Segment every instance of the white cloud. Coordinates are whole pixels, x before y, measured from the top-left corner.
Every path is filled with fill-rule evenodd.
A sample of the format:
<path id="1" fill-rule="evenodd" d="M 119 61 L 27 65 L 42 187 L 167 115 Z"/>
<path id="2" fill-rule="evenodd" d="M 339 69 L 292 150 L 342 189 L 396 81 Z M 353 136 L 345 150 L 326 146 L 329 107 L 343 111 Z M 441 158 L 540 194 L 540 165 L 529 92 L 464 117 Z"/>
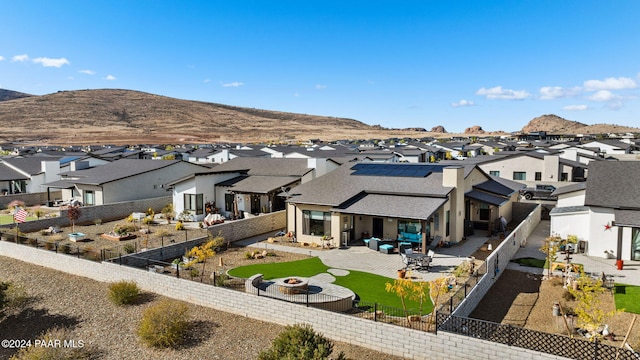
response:
<path id="1" fill-rule="evenodd" d="M 202 83 L 206 83 L 204 84 L 209 83 L 212 81 L 210 79 L 206 79 L 202 81 L 204 82 Z"/>
<path id="2" fill-rule="evenodd" d="M 292 95 L 295 97 L 299 97 L 300 96 L 299 93 L 297 93 L 297 92 Z"/>
<path id="3" fill-rule="evenodd" d="M 580 87 L 569 88 L 565 88 L 557 86 L 549 87 L 541 87 L 539 90 L 541 100 L 553 100 L 553 99 L 569 97 L 574 96 L 581 91 Z"/>
<path id="4" fill-rule="evenodd" d="M 607 90 L 599 90 L 592 95 L 587 98 L 592 101 L 603 102 L 614 100 L 619 100 L 620 96 L 613 94 L 611 91 Z"/>
<path id="5" fill-rule="evenodd" d="M 615 78 L 611 77 L 604 80 L 588 80 L 584 82 L 584 87 L 586 91 L 611 90 L 632 89 L 638 87 L 636 81 L 630 78 L 623 77 Z"/>
<path id="6" fill-rule="evenodd" d="M 493 100 L 523 100 L 531 95 L 525 90 L 521 90 L 503 89 L 500 85 L 489 89 L 483 87 L 476 91 L 476 95 L 484 96 L 488 99 Z"/>
<path id="7" fill-rule="evenodd" d="M 3 61 L 4 59 L 4 57 L 2 56 L 0 56 L 0 61 Z"/>
<path id="8" fill-rule="evenodd" d="M 23 62 L 28 61 L 29 58 L 27 54 L 22 54 L 24 55 L 17 55 L 13 56 L 11 61 L 14 62 Z"/>
<path id="9" fill-rule="evenodd" d="M 81 73 L 89 75 L 95 75 L 96 72 L 92 70 L 87 69 L 85 70 L 80 70 L 79 73 Z"/>
<path id="10" fill-rule="evenodd" d="M 450 105 L 455 108 L 457 107 L 470 106 L 474 106 L 475 104 L 474 102 L 469 100 L 462 99 L 457 102 L 451 103 Z"/>
<path id="11" fill-rule="evenodd" d="M 562 108 L 563 110 L 572 111 L 583 111 L 588 109 L 588 106 L 586 105 L 567 105 Z"/>
<path id="12" fill-rule="evenodd" d="M 111 81 L 116 80 L 116 77 L 112 75 L 107 75 L 105 78 L 105 80 L 107 80 Z"/>
<path id="13" fill-rule="evenodd" d="M 70 65 L 69 61 L 65 58 L 53 59 L 52 58 L 40 57 L 41 58 L 36 58 L 32 60 L 33 63 L 40 64 L 44 67 L 54 67 L 59 68 L 64 65 Z"/>
<path id="14" fill-rule="evenodd" d="M 612 110 L 617 110 L 621 109 L 624 105 L 623 101 L 617 100 L 616 101 L 612 101 L 607 104 L 607 108 L 608 107 Z"/>
<path id="15" fill-rule="evenodd" d="M 326 85 L 320 84 L 316 84 L 315 87 L 315 89 L 322 90 L 322 89 L 326 89 L 327 87 Z"/>
<path id="16" fill-rule="evenodd" d="M 224 87 L 239 87 L 244 85 L 244 83 L 240 82 L 234 82 L 230 83 L 225 83 L 221 85 Z"/>

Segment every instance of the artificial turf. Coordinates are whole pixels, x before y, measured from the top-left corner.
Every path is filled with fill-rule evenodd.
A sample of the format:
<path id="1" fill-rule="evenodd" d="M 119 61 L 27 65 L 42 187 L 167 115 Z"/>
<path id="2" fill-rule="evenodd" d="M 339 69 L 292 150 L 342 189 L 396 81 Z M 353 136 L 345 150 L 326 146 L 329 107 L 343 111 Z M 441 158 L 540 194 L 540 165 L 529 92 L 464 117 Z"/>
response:
<path id="1" fill-rule="evenodd" d="M 616 309 L 620 310 L 624 309 L 625 312 L 640 314 L 640 286 L 627 285 L 623 284 L 615 284 L 614 293 L 614 297 L 615 301 Z"/>

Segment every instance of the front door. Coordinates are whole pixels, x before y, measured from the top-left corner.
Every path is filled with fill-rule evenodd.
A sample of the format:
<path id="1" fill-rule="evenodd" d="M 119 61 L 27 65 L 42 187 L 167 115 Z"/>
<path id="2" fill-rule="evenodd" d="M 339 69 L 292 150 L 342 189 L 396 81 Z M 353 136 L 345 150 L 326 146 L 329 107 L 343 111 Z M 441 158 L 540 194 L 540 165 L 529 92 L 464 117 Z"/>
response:
<path id="1" fill-rule="evenodd" d="M 384 223 L 382 218 L 373 218 L 372 221 L 372 236 L 378 238 L 382 239 L 384 231 L 383 226 L 384 228 Z"/>

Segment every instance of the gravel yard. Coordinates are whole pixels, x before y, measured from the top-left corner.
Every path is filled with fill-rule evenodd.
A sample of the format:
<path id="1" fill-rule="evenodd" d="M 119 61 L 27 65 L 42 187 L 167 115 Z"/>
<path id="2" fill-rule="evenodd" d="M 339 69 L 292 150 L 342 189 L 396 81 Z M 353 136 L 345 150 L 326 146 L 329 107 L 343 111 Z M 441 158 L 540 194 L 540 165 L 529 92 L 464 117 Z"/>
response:
<path id="1" fill-rule="evenodd" d="M 9 316 L 0 323 L 0 334 L 3 339 L 34 339 L 45 330 L 55 326 L 66 326 L 72 329 L 73 339 L 84 341 L 86 347 L 90 348 L 97 359 L 255 359 L 260 351 L 270 346 L 271 342 L 284 327 L 278 325 L 189 304 L 193 331 L 188 343 L 178 350 L 157 350 L 145 347 L 138 339 L 135 332 L 144 309 L 160 301 L 162 297 L 154 294 L 146 293 L 141 304 L 127 307 L 119 307 L 112 304 L 107 297 L 108 284 L 71 275 L 0 256 L 0 280 L 11 281 L 24 285 L 30 297 L 27 307 L 20 312 Z M 374 360 L 401 358 L 379 353 L 368 349 L 335 341 L 334 355 L 343 350 L 348 358 Z M 0 349 L 0 359 L 9 358 L 16 350 Z"/>

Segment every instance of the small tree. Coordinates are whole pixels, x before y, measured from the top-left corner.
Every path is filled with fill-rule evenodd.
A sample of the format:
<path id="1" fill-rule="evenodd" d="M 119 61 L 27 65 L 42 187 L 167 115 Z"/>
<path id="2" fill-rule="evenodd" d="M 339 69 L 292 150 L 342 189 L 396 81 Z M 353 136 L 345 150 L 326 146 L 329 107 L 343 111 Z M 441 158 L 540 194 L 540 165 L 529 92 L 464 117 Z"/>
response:
<path id="1" fill-rule="evenodd" d="M 333 351 L 333 343 L 320 334 L 315 332 L 311 326 L 307 324 L 298 324 L 291 326 L 286 326 L 284 331 L 282 332 L 273 340 L 271 348 L 261 352 L 258 357 L 259 360 L 279 360 L 283 359 L 296 360 L 322 360 L 327 359 Z M 345 359 L 345 355 L 341 352 L 336 359 L 341 360 Z"/>
<path id="2" fill-rule="evenodd" d="M 602 305 L 601 296 L 606 290 L 601 279 L 595 279 L 585 274 L 582 269 L 579 277 L 576 278 L 577 286 L 576 288 L 567 287 L 568 291 L 575 297 L 577 304 L 574 310 L 578 318 L 578 325 L 589 332 L 593 336 L 589 339 L 594 340 L 603 336 L 597 332 L 598 328 L 604 324 L 607 320 L 617 313 L 615 309 L 611 311 L 605 311 Z"/>
<path id="3" fill-rule="evenodd" d="M 388 292 L 394 293 L 400 298 L 402 306 L 404 313 L 410 323 L 410 319 L 407 311 L 406 304 L 406 300 L 412 296 L 414 289 L 413 281 L 408 278 L 398 278 L 391 283 L 387 282 L 385 285 L 385 290 Z"/>
<path id="4" fill-rule="evenodd" d="M 72 233 L 75 233 L 75 221 L 79 219 L 81 215 L 81 210 L 80 212 L 79 206 L 69 206 L 67 213 L 68 218 L 70 221 L 72 225 Z"/>
<path id="5" fill-rule="evenodd" d="M 433 309 L 431 319 L 435 318 L 437 307 L 439 303 L 439 299 L 441 295 L 448 292 L 448 281 L 446 277 L 441 277 L 436 279 L 429 281 L 429 292 L 431 299 L 433 303 Z M 427 331 L 429 331 L 431 326 L 432 321 L 430 321 L 428 325 Z"/>
<path id="6" fill-rule="evenodd" d="M 216 255 L 215 249 L 222 245 L 224 242 L 224 238 L 220 235 L 213 238 L 210 235 L 209 239 L 211 239 L 203 245 L 194 247 L 187 253 L 187 257 L 195 259 L 185 265 L 189 267 L 197 263 L 203 262 L 203 266 L 201 274 L 201 282 L 204 275 L 206 263 L 207 259 L 212 257 Z"/>
<path id="7" fill-rule="evenodd" d="M 171 220 L 175 214 L 174 207 L 172 203 L 168 203 L 161 211 L 161 212 L 167 221 L 167 225 L 168 223 L 169 225 Z"/>
<path id="8" fill-rule="evenodd" d="M 556 236 L 551 236 L 546 238 L 544 244 L 539 250 L 546 254 L 547 263 L 548 269 L 548 273 L 547 278 L 551 278 L 552 263 L 556 261 L 557 257 L 557 253 L 559 250 L 559 244 L 560 238 Z"/>

